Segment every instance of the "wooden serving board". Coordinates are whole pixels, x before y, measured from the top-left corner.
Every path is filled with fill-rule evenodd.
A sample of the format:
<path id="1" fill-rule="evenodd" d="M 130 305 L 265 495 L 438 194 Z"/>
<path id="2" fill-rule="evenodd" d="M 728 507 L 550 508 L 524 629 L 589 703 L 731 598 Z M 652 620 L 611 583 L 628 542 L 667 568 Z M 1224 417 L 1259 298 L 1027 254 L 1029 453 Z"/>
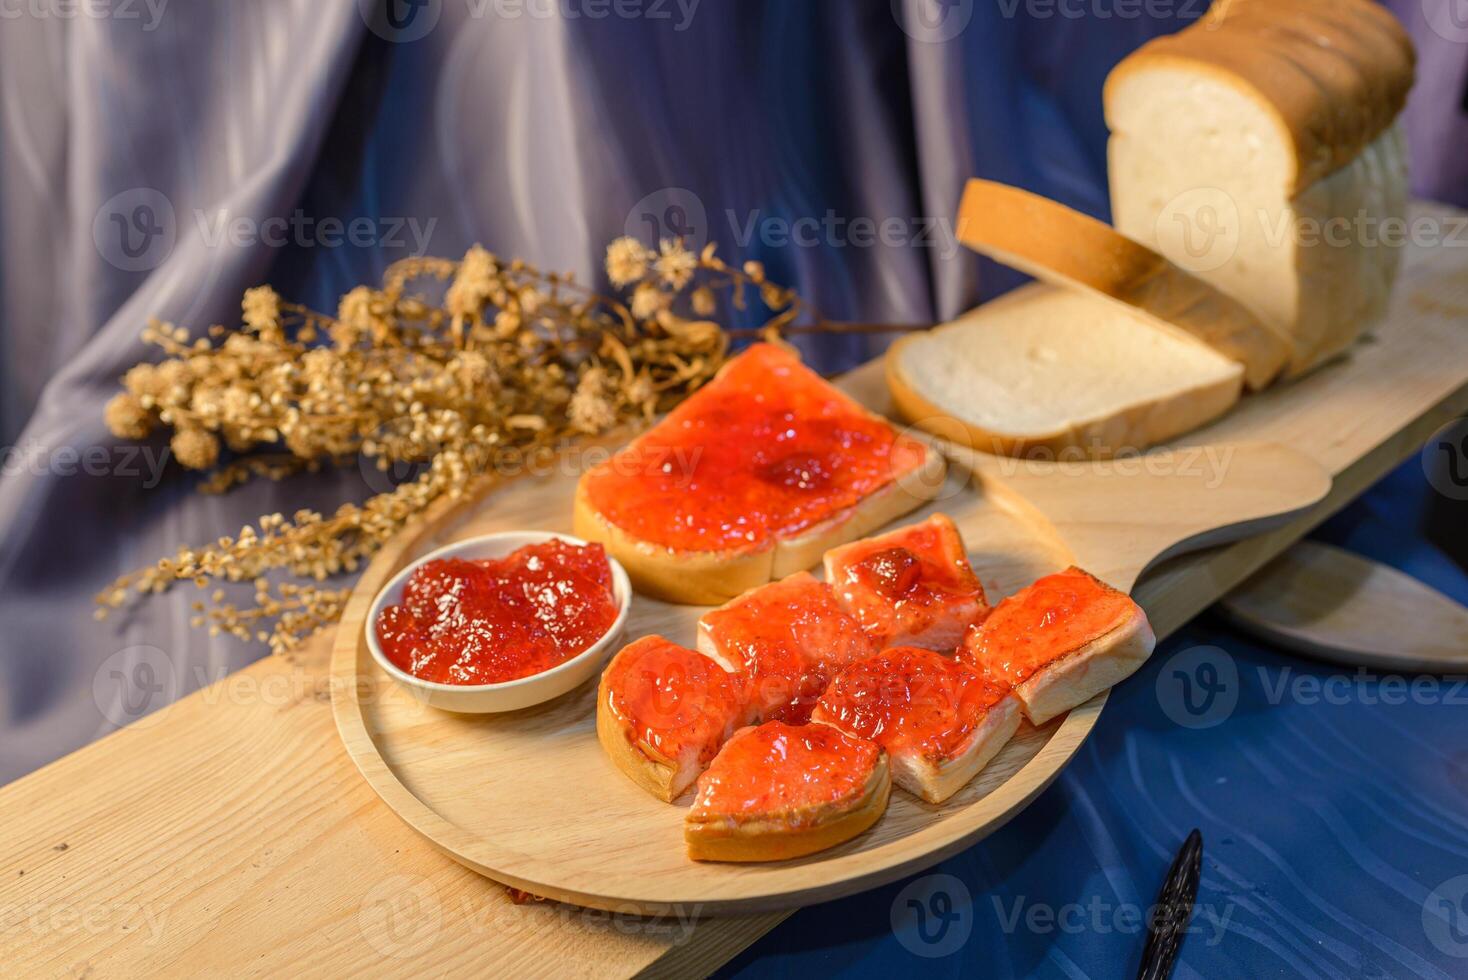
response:
<path id="1" fill-rule="evenodd" d="M 503 887 L 441 854 L 405 826 L 364 781 L 338 739 L 328 693 L 331 634 L 322 632 L 287 657 L 267 657 L 0 790 L 0 908 L 42 911 L 41 924 L 0 930 L 0 960 L 13 975 L 345 975 L 688 976 L 709 973 L 773 928 L 787 913 L 680 920 L 629 920 L 553 903 L 513 904 Z M 1335 478 L 1327 500 L 1279 529 L 1171 560 L 1148 571 L 1133 591 L 1161 637 L 1171 634 L 1419 449 L 1443 425 L 1468 410 L 1468 249 L 1411 245 L 1388 321 L 1346 358 L 1301 380 L 1246 399 L 1230 416 L 1190 437 L 1197 442 L 1268 440 L 1288 445 L 1319 461 Z M 1411 220 L 1444 223 L 1465 217 L 1453 208 L 1418 202 Z"/>
<path id="2" fill-rule="evenodd" d="M 1269 641 L 1314 658 L 1384 671 L 1423 673 L 1444 673 L 1468 671 L 1468 608 L 1401 571 L 1330 545 L 1302 540 L 1221 601 L 1220 606 L 1239 625 Z"/>
<path id="3" fill-rule="evenodd" d="M 333 660 L 336 719 L 344 743 L 370 785 L 406 823 L 453 858 L 505 884 L 566 902 L 624 913 L 716 915 L 795 907 L 869 888 L 931 865 L 1002 825 L 1048 785 L 1090 732 L 1106 700 L 1105 695 L 1038 729 L 1027 724 L 971 784 L 941 805 L 927 804 L 898 789 L 876 827 L 841 846 L 800 859 L 756 864 L 700 863 L 686 858 L 682 838 L 684 806 L 659 802 L 626 778 L 606 757 L 595 736 L 595 681 L 544 705 L 502 715 L 460 716 L 426 707 L 384 675 L 367 650 L 366 617 L 377 591 L 410 560 L 458 539 L 487 532 L 534 529 L 569 533 L 576 472 L 518 480 L 426 523 L 385 550 L 362 576 L 338 631 Z M 1247 535 L 1272 521 L 1279 524 L 1323 499 L 1332 485 L 1327 471 L 1306 455 L 1274 444 L 1230 444 L 1109 462 L 1035 463 L 1001 460 L 946 447 L 956 462 L 936 500 L 899 523 L 942 511 L 957 522 L 990 598 L 1010 594 L 1042 575 L 1076 562 L 1125 590 L 1159 556 Z M 700 608 L 635 597 L 628 622 L 628 641 L 655 632 L 692 647 Z M 853 395 L 878 408 L 883 400 L 867 381 L 851 385 Z"/>

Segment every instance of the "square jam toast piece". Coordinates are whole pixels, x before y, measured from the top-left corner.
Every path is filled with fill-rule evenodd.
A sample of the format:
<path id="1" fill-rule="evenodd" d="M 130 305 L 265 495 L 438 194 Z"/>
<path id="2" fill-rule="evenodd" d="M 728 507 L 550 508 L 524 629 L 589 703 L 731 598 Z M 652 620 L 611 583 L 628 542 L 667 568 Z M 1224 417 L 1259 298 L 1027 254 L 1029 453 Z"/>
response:
<path id="1" fill-rule="evenodd" d="M 941 803 L 963 788 L 1003 747 L 1017 730 L 1022 713 L 1009 685 L 997 683 L 955 659 L 918 647 L 890 648 L 839 671 L 811 714 L 814 722 L 831 725 L 851 735 L 871 739 L 887 751 L 896 784 L 930 803 Z"/>
<path id="2" fill-rule="evenodd" d="M 984 621 L 970 629 L 958 657 L 999 684 L 1011 684 L 1028 719 L 1037 726 L 1076 707 L 1130 675 L 1149 657 L 1156 639 L 1143 611 L 1130 597 L 1073 566 L 1060 573 L 1046 576 L 998 604 Z"/>
<path id="3" fill-rule="evenodd" d="M 882 646 L 916 646 L 944 653 L 954 653 L 969 628 L 989 612 L 984 590 L 969 563 L 962 538 L 950 518 L 936 514 L 920 523 L 833 549 L 824 556 L 826 580 L 834 588 L 841 603 Z"/>
<path id="4" fill-rule="evenodd" d="M 743 679 L 743 695 L 752 721 L 776 719 L 801 724 L 837 670 L 876 651 L 876 643 L 839 604 L 831 588 L 804 571 L 751 591 L 718 609 L 708 612 L 699 620 L 697 649 Z"/>

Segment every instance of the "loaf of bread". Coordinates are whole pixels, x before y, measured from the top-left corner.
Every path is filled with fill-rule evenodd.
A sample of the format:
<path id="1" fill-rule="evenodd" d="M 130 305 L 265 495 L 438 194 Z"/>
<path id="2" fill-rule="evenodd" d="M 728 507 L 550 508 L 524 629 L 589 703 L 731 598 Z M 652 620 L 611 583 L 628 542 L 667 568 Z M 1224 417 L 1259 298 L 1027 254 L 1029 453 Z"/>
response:
<path id="1" fill-rule="evenodd" d="M 1119 64 L 1104 86 L 1114 227 L 1240 300 L 1292 342 L 1288 373 L 1299 374 L 1342 351 L 1384 314 L 1405 239 L 1406 165 L 1404 144 L 1396 121 L 1414 80 L 1415 57 L 1409 37 L 1389 12 L 1373 0 L 1217 0 L 1207 17 L 1175 35 L 1152 40 Z"/>

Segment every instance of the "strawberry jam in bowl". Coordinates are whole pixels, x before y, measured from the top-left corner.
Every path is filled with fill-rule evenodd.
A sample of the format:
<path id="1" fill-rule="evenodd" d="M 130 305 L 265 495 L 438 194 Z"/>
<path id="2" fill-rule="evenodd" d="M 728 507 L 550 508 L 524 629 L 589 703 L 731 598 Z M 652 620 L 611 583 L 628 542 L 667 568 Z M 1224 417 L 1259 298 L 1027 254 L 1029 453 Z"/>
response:
<path id="1" fill-rule="evenodd" d="M 432 706 L 456 712 L 485 713 L 516 710 L 560 696 L 596 675 L 624 632 L 632 591 L 624 569 L 597 544 L 546 532 L 505 532 L 462 541 L 424 556 L 399 571 L 373 601 L 365 632 L 370 652 L 381 670 Z"/>

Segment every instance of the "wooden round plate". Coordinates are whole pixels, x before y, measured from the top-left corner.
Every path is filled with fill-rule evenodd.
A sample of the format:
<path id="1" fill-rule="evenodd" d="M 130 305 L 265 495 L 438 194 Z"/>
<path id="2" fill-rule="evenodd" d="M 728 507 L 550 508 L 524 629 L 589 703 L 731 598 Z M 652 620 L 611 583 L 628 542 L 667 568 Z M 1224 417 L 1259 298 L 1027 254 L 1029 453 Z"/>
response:
<path id="1" fill-rule="evenodd" d="M 364 626 L 367 609 L 380 586 L 413 558 L 462 537 L 502 530 L 539 529 L 569 533 L 575 474 L 520 478 L 476 500 L 428 516 L 385 548 L 362 576 L 340 625 L 332 659 L 335 718 L 347 751 L 375 791 L 413 828 L 448 855 L 493 879 L 543 897 L 626 913 L 732 914 L 801 906 L 864 890 L 928 867 L 992 832 L 1024 807 L 1055 778 L 1097 721 L 1105 695 L 1038 729 L 1027 725 L 969 786 L 942 805 L 929 805 L 895 788 L 887 812 L 874 828 L 844 845 L 794 861 L 740 865 L 691 862 L 685 855 L 681 825 L 689 796 L 671 806 L 649 796 L 613 767 L 596 740 L 594 682 L 541 706 L 497 716 L 453 715 L 424 706 L 379 671 L 367 651 Z M 1073 560 L 1050 526 L 984 489 L 956 466 L 940 498 L 902 523 L 942 511 L 959 524 L 977 571 L 991 597 L 1005 595 Z M 655 631 L 691 647 L 701 608 L 672 605 L 635 597 L 627 630 L 628 641 Z"/>

